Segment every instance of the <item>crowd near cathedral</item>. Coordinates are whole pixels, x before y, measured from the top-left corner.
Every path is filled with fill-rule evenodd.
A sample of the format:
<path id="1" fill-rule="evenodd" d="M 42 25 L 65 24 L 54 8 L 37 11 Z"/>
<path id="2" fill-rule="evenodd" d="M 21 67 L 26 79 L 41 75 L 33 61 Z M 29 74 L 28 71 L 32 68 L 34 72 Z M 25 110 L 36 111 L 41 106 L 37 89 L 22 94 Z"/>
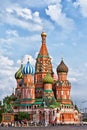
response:
<path id="1" fill-rule="evenodd" d="M 31 120 L 36 123 L 43 123 L 43 122 L 47 125 L 51 124 L 55 122 L 57 124 L 63 123 L 66 124 L 75 124 L 80 122 L 80 113 L 79 111 L 71 99 L 70 95 L 71 89 L 71 84 L 67 78 L 68 72 L 69 70 L 63 59 L 61 59 L 60 64 L 59 63 L 56 67 L 57 77 L 56 77 L 54 72 L 53 71 L 50 55 L 49 55 L 46 43 L 46 39 L 47 35 L 46 32 L 42 32 L 41 34 L 41 38 L 42 40 L 40 50 L 38 54 L 36 59 L 35 68 L 33 67 L 28 58 L 26 65 L 25 64 L 24 66 L 22 61 L 20 67 L 15 74 L 16 84 L 14 96 L 16 97 L 16 100 L 14 102 L 13 113 L 17 115 L 18 112 L 28 112 L 30 116 L 30 120 Z"/>

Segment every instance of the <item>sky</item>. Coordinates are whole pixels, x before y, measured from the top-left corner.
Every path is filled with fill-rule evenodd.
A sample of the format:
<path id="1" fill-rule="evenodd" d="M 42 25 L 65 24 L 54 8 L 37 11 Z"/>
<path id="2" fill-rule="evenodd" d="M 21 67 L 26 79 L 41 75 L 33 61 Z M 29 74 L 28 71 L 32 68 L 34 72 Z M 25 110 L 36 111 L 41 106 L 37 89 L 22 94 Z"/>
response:
<path id="1" fill-rule="evenodd" d="M 60 62 L 62 57 L 63 57 L 65 64 L 68 66 L 69 70 L 68 75 L 68 79 L 71 83 L 72 87 L 71 88 L 71 99 L 73 100 L 74 104 L 77 104 L 79 108 L 83 108 L 87 107 L 87 0 L 5 0 L 1 0 L 0 3 L 0 100 L 1 100 L 6 96 L 11 94 L 16 86 L 16 81 L 14 77 L 14 75 L 20 66 L 22 60 L 23 60 L 25 65 L 29 56 L 30 61 L 33 66 L 35 65 L 36 58 L 41 46 L 41 33 L 44 29 L 47 34 L 47 37 L 46 42 L 50 57 L 52 58 L 52 63 L 54 71 L 56 74 L 56 69 Z"/>

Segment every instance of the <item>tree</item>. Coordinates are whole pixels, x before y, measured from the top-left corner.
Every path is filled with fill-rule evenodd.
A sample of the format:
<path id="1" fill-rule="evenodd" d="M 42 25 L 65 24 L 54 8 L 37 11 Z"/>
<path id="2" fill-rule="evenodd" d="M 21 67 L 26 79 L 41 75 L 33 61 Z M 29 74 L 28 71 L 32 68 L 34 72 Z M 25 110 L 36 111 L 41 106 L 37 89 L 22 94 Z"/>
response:
<path id="1" fill-rule="evenodd" d="M 0 123 L 2 120 L 2 113 L 4 112 L 4 108 L 1 101 L 0 102 Z"/>
<path id="2" fill-rule="evenodd" d="M 13 94 L 9 96 L 6 96 L 3 100 L 4 112 L 9 113 L 11 113 L 13 110 L 12 111 L 14 104 L 15 99 L 16 101 L 16 96 Z"/>
<path id="3" fill-rule="evenodd" d="M 31 119 L 30 118 L 29 114 L 27 113 L 29 112 L 19 112 L 18 115 L 18 120 L 21 121 L 26 119 L 27 120 Z"/>

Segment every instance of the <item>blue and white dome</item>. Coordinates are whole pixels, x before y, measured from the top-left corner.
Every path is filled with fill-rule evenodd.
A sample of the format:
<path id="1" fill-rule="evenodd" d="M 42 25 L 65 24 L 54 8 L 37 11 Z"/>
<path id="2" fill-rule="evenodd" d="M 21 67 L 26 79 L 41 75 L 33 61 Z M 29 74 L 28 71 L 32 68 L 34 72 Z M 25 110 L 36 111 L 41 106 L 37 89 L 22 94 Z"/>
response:
<path id="1" fill-rule="evenodd" d="M 22 71 L 23 74 L 29 74 L 33 75 L 35 71 L 34 70 L 34 69 L 30 63 L 29 60 L 26 65 L 24 67 Z"/>

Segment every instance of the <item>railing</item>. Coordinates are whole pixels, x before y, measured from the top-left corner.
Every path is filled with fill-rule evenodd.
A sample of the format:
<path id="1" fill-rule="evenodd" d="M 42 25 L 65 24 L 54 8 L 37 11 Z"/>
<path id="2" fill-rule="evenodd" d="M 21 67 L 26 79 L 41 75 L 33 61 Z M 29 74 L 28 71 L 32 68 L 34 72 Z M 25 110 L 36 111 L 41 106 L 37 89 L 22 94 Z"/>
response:
<path id="1" fill-rule="evenodd" d="M 21 109 L 17 110 L 19 109 L 14 109 L 14 112 L 31 112 L 33 110 L 29 109 Z"/>

